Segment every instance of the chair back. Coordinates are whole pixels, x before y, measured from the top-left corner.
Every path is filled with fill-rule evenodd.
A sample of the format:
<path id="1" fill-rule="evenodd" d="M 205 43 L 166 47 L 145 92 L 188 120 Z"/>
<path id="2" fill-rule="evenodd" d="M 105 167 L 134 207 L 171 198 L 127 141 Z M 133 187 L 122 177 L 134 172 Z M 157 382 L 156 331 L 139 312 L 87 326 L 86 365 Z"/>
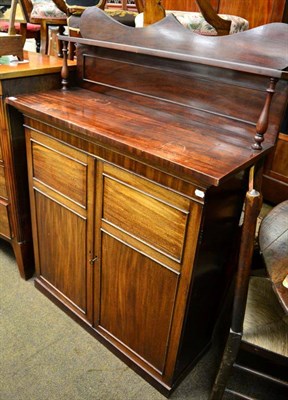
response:
<path id="1" fill-rule="evenodd" d="M 33 9 L 33 4 L 31 0 L 18 0 L 24 17 L 27 22 L 30 21 L 30 17 Z"/>

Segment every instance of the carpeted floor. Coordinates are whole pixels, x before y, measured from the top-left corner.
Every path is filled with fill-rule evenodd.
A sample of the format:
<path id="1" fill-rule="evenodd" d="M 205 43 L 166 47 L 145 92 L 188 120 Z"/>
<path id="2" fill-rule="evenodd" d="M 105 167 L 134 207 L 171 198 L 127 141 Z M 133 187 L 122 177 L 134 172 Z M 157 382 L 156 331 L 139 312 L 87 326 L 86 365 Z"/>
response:
<path id="1" fill-rule="evenodd" d="M 33 280 L 25 281 L 20 278 L 12 251 L 9 244 L 0 239 L 0 296 L 1 314 L 0 337 L 0 400 L 162 400 L 166 398 L 129 368 L 49 300 L 34 287 Z M 207 400 L 215 371 L 218 356 L 217 348 L 213 347 L 171 396 L 171 400 Z"/>

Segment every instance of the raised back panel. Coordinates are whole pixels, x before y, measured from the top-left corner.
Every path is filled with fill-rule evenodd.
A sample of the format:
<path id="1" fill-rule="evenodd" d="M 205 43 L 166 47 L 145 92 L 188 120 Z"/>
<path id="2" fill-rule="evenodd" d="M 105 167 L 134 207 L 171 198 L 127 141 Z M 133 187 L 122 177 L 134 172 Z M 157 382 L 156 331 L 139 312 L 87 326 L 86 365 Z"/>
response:
<path id="1" fill-rule="evenodd" d="M 98 48 L 89 49 L 85 46 L 78 44 L 78 72 L 79 86 L 91 90 L 127 99 L 127 94 L 132 95 L 131 100 L 143 104 L 151 106 L 156 101 L 162 101 L 161 109 L 159 102 L 155 106 L 157 110 L 171 113 L 199 122 L 217 126 L 220 124 L 236 134 L 249 133 L 252 141 L 256 131 L 255 127 L 265 102 L 267 88 L 270 80 L 264 76 L 257 76 L 250 74 L 181 61 L 160 59 L 162 58 Z M 272 103 L 270 123 L 265 138 L 265 142 L 274 143 L 278 130 L 283 111 L 283 87 L 286 83 L 279 82 Z"/>
<path id="2" fill-rule="evenodd" d="M 273 80 L 281 78 L 287 79 L 287 60 L 284 55 L 283 41 L 288 40 L 288 30 L 285 24 L 269 26 L 223 37 L 204 37 L 185 29 L 172 14 L 154 24 L 144 28 L 132 28 L 117 24 L 102 11 L 96 8 L 86 9 L 81 19 L 81 33 L 84 39 L 78 40 L 77 52 L 78 76 L 80 86 L 90 90 L 130 100 L 168 113 L 189 122 L 189 118 L 211 126 L 220 126 L 233 135 L 244 135 L 253 138 L 256 132 L 256 126 L 265 104 L 268 88 L 274 93 L 270 118 L 265 138 L 266 143 L 274 143 L 284 111 L 283 105 L 288 91 L 286 82 L 280 81 L 275 89 Z M 101 25 L 101 30 L 94 30 L 95 23 Z M 264 121 L 269 114 L 266 106 L 265 115 Z"/>

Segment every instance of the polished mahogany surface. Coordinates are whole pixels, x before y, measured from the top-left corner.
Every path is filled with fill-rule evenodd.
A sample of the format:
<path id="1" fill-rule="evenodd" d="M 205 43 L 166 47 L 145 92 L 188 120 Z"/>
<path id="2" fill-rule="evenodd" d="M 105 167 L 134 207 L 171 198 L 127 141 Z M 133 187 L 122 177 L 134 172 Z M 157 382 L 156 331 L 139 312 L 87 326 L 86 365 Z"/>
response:
<path id="1" fill-rule="evenodd" d="M 264 150 L 260 152 L 251 150 L 251 145 L 253 137 L 253 128 L 249 124 L 244 135 L 241 131 L 241 123 L 238 128 L 239 136 L 234 135 L 229 128 L 210 126 L 206 122 L 189 121 L 178 119 L 168 113 L 159 111 L 151 111 L 141 105 L 133 104 L 128 101 L 115 99 L 111 97 L 108 102 L 106 95 L 94 93 L 84 89 L 78 88 L 66 92 L 58 91 L 19 96 L 15 99 L 8 99 L 9 104 L 17 104 L 17 108 L 25 114 L 32 116 L 41 115 L 42 119 L 48 123 L 52 122 L 72 131 L 78 137 L 87 137 L 90 141 L 103 146 L 112 146 L 119 151 L 141 160 L 162 168 L 177 176 L 184 176 L 191 181 L 200 180 L 204 186 L 217 185 L 234 171 L 239 168 L 245 168 L 261 158 L 271 146 L 264 143 Z"/>

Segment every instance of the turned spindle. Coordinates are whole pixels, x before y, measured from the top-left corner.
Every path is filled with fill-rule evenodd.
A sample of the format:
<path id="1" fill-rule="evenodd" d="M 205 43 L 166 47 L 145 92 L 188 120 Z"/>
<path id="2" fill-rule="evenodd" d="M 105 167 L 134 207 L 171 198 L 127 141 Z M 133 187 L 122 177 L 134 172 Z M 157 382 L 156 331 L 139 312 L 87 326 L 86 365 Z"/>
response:
<path id="1" fill-rule="evenodd" d="M 61 71 L 61 76 L 62 80 L 61 82 L 62 86 L 62 90 L 65 91 L 67 90 L 69 81 L 68 82 L 69 73 L 67 59 L 68 61 L 68 55 L 67 42 L 65 41 L 63 41 L 63 47 L 62 51 L 63 55 L 63 63 Z"/>
<path id="2" fill-rule="evenodd" d="M 262 150 L 262 146 L 261 144 L 264 140 L 264 135 L 266 132 L 268 128 L 269 121 L 270 105 L 271 107 L 272 98 L 275 92 L 275 87 L 278 80 L 279 79 L 271 78 L 270 79 L 269 87 L 266 89 L 266 93 L 267 91 L 265 103 L 259 118 L 256 125 L 256 134 L 254 138 L 255 142 L 252 146 L 252 149 L 257 150 Z"/>

